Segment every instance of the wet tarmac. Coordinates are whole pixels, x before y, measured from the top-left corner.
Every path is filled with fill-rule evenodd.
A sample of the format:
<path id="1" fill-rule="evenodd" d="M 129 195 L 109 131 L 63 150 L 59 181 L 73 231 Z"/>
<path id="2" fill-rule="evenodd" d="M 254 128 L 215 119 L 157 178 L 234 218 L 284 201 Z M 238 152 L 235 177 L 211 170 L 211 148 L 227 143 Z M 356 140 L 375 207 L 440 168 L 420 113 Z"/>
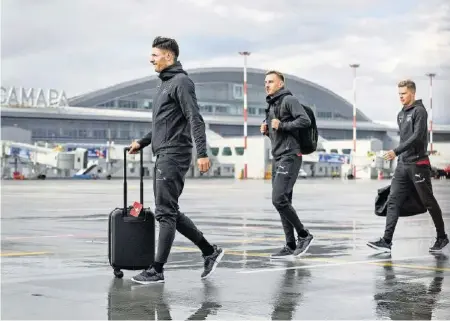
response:
<path id="1" fill-rule="evenodd" d="M 293 203 L 304 223 L 315 237 L 308 254 L 292 262 L 273 262 L 267 256 L 285 243 L 279 217 L 272 207 L 270 183 L 261 181 L 209 180 L 187 180 L 185 190 L 180 200 L 181 209 L 198 225 L 210 241 L 223 247 L 227 253 L 211 279 L 201 280 L 202 260 L 199 250 L 178 233 L 165 272 L 166 283 L 146 286 L 132 284 L 130 279 L 138 271 L 125 271 L 124 279 L 115 279 L 107 258 L 107 221 L 109 212 L 122 204 L 122 181 L 2 181 L 1 235 L 1 315 L 2 319 L 113 319 L 182 320 L 259 319 L 263 320 L 318 319 L 450 319 L 450 245 L 438 256 L 427 252 L 435 237 L 434 226 L 428 214 L 400 219 L 395 235 L 392 255 L 376 254 L 365 243 L 382 235 L 385 220 L 372 214 L 376 189 L 390 182 L 379 181 L 299 180 L 295 188 Z M 447 231 L 450 231 L 450 181 L 434 181 L 434 190 L 444 212 Z M 154 207 L 150 180 L 146 182 L 144 205 Z M 129 182 L 130 190 L 129 201 L 138 200 L 138 180 Z"/>

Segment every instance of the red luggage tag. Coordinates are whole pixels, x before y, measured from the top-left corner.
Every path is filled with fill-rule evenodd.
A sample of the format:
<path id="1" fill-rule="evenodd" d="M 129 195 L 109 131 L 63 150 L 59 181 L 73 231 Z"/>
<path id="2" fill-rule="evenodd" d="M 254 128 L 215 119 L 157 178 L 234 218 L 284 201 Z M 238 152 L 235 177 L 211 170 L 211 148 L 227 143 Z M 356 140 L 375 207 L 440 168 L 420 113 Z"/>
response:
<path id="1" fill-rule="evenodd" d="M 133 205 L 132 209 L 130 211 L 130 215 L 136 217 L 138 217 L 143 207 L 139 202 L 134 202 Z"/>

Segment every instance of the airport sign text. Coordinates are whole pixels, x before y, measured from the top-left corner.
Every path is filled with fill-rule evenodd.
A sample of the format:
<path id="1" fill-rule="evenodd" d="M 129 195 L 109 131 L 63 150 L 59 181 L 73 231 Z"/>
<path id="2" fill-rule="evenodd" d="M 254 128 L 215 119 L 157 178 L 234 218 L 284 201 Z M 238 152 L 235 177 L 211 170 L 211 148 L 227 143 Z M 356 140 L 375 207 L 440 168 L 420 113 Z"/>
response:
<path id="1" fill-rule="evenodd" d="M 18 107 L 39 107 L 43 108 L 48 107 L 52 107 L 69 106 L 67 98 L 65 92 L 60 90 L 54 89 L 50 89 L 46 90 L 41 88 L 34 88 L 14 87 L 6 88 L 2 86 L 1 89 L 1 106 Z"/>

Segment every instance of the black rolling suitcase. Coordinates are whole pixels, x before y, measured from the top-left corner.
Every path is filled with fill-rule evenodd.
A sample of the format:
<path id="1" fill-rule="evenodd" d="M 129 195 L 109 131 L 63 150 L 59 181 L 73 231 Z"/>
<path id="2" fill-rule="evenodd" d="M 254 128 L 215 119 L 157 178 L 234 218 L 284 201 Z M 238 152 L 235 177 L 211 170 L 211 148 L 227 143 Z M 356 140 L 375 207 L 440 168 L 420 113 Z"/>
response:
<path id="1" fill-rule="evenodd" d="M 148 268 L 154 262 L 155 252 L 155 219 L 154 214 L 149 207 L 142 209 L 137 217 L 129 214 L 133 208 L 132 206 L 127 206 L 127 190 L 126 159 L 129 148 L 125 147 L 124 153 L 123 208 L 116 208 L 109 214 L 108 239 L 108 250 L 109 261 L 114 270 L 114 275 L 118 278 L 122 278 L 123 274 L 122 269 L 127 270 L 139 270 Z M 141 149 L 140 154 L 140 202 L 143 207 L 143 153 Z"/>

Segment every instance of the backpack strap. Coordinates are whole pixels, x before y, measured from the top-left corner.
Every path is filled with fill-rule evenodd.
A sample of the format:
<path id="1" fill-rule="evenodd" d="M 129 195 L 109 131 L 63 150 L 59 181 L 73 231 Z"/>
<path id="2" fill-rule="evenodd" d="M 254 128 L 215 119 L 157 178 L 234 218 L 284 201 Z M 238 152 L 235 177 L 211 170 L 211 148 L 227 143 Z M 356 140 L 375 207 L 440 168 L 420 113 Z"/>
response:
<path id="1" fill-rule="evenodd" d="M 274 109 L 274 113 L 276 117 L 276 118 L 280 120 L 281 115 L 281 111 L 282 105 L 284 100 L 287 95 L 286 95 L 282 97 L 277 104 Z"/>

